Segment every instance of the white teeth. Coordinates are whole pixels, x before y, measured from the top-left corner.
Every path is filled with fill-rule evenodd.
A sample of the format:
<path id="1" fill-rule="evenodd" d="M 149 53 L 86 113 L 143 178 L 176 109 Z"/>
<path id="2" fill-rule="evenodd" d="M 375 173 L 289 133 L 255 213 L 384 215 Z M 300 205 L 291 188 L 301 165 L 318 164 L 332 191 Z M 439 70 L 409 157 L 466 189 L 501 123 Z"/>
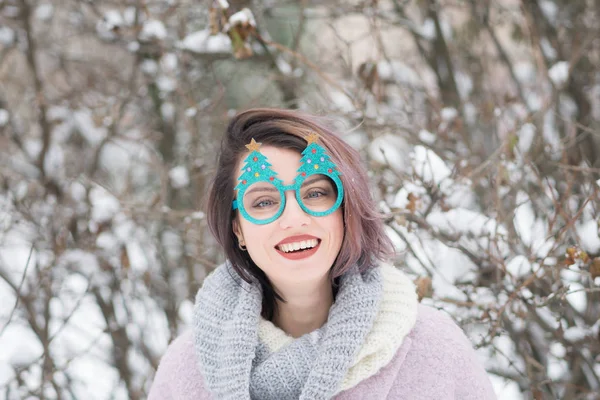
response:
<path id="1" fill-rule="evenodd" d="M 297 242 L 279 245 L 278 248 L 282 251 L 287 253 L 288 252 L 315 247 L 318 243 L 318 239 L 310 239 L 312 240 L 308 240 Z"/>

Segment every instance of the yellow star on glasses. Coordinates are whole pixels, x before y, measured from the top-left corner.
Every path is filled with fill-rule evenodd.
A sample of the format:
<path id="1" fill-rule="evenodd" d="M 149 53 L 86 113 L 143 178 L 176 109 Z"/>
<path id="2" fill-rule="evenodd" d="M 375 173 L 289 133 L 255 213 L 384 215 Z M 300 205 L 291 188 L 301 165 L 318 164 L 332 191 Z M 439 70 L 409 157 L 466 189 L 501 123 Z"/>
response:
<path id="1" fill-rule="evenodd" d="M 319 138 L 319 136 L 318 134 L 313 132 L 314 133 L 310 133 L 305 139 L 307 141 L 308 145 L 312 144 L 317 142 Z"/>
<path id="2" fill-rule="evenodd" d="M 250 152 L 255 151 L 260 151 L 259 149 L 262 144 L 263 143 L 258 143 L 252 138 L 251 142 L 245 146 Z"/>

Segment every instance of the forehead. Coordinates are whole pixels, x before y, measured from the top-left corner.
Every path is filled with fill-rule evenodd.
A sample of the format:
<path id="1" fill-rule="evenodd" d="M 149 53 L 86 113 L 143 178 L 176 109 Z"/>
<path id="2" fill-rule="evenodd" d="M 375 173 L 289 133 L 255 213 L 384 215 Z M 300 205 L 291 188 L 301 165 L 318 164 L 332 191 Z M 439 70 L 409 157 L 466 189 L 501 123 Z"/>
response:
<path id="1" fill-rule="evenodd" d="M 267 145 L 260 146 L 260 153 L 266 157 L 271 166 L 270 168 L 277 173 L 279 179 L 282 179 L 284 184 L 292 184 L 297 175 L 297 171 L 300 167 L 301 154 L 294 150 L 276 147 Z M 241 173 L 241 169 L 244 165 L 244 161 L 249 153 L 243 153 L 238 161 L 236 169 L 237 173 L 236 180 Z"/>

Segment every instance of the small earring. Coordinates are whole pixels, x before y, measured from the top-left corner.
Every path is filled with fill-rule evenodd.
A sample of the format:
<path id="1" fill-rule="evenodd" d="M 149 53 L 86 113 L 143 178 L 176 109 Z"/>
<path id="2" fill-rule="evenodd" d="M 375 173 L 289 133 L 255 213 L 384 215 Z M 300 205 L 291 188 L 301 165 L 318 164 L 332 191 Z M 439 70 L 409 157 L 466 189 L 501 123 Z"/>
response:
<path id="1" fill-rule="evenodd" d="M 246 251 L 247 250 L 246 246 L 239 242 L 238 245 L 239 249 L 243 251 Z"/>

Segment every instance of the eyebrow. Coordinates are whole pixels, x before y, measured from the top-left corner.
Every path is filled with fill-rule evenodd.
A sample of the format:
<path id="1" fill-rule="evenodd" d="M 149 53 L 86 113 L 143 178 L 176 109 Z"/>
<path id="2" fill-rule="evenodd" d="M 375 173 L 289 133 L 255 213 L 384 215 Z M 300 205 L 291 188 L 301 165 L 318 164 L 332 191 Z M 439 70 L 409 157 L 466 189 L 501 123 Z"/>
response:
<path id="1" fill-rule="evenodd" d="M 302 186 L 309 185 L 313 183 L 317 182 L 321 180 L 326 180 L 329 178 L 323 175 L 320 175 L 308 180 L 307 180 L 304 182 L 303 182 Z"/>
<path id="2" fill-rule="evenodd" d="M 278 192 L 278 189 L 273 186 L 269 185 L 271 186 L 256 187 L 252 188 L 249 190 L 245 192 L 247 194 L 257 192 Z"/>
<path id="3" fill-rule="evenodd" d="M 267 186 L 262 186 L 252 188 L 244 193 L 248 194 L 256 192 L 278 192 L 278 189 L 271 185 Z M 320 175 L 312 178 L 304 182 L 303 182 L 302 186 L 304 186 L 309 185 L 322 180 L 326 180 L 329 179 L 325 176 Z"/>

